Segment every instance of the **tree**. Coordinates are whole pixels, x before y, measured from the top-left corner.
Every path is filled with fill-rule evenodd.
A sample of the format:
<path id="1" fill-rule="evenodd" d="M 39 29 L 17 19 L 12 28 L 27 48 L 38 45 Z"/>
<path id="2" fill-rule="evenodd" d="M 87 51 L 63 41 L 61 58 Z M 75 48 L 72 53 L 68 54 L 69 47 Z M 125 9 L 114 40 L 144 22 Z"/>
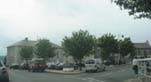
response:
<path id="1" fill-rule="evenodd" d="M 118 51 L 118 43 L 117 38 L 116 40 L 114 35 L 113 37 L 113 35 L 109 33 L 110 34 L 106 34 L 99 38 L 98 37 L 98 41 L 97 44 L 99 48 L 100 46 L 101 50 L 101 56 L 102 60 L 106 60 L 110 58 L 112 55 L 111 54 L 119 52 Z"/>
<path id="2" fill-rule="evenodd" d="M 121 9 L 124 9 L 129 10 L 129 15 L 134 15 L 136 19 L 137 18 L 147 18 L 151 19 L 151 0 L 112 0 L 110 1 L 114 1 L 117 5 L 121 7 Z"/>
<path id="3" fill-rule="evenodd" d="M 36 45 L 34 53 L 36 53 L 34 54 L 38 56 L 36 57 L 47 59 L 54 56 L 55 55 L 54 51 L 54 47 L 53 49 L 51 42 L 50 44 L 49 40 L 45 39 L 41 39 L 43 40 L 39 40 L 39 41 Z"/>
<path id="4" fill-rule="evenodd" d="M 134 55 L 135 50 L 134 46 L 130 38 L 124 38 L 124 40 L 120 40 L 119 43 L 120 50 L 119 51 L 122 57 L 124 57 L 128 55 L 129 54 L 130 54 L 132 58 L 135 54 Z"/>
<path id="5" fill-rule="evenodd" d="M 33 54 L 33 47 L 29 46 L 23 46 L 25 47 L 21 48 L 20 54 L 21 58 L 25 60 L 26 61 L 32 58 Z"/>
<path id="6" fill-rule="evenodd" d="M 94 41 L 94 36 L 90 35 L 88 31 L 85 31 L 81 30 L 77 32 L 73 32 L 71 37 L 67 37 L 67 35 L 63 40 L 62 45 L 67 53 L 72 56 L 73 56 L 73 57 L 76 62 L 80 62 L 81 64 L 81 61 L 84 56 L 88 56 L 92 50 L 94 46 L 95 42 Z"/>

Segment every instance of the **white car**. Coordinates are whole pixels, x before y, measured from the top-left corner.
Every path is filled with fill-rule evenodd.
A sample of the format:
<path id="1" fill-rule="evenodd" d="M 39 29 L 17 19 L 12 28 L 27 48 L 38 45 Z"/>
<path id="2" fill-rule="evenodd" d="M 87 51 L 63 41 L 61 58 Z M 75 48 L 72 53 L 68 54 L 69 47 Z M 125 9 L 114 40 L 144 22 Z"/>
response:
<path id="1" fill-rule="evenodd" d="M 105 66 L 100 59 L 90 59 L 86 61 L 85 66 L 85 70 L 86 72 L 93 71 L 94 72 L 105 71 L 106 67 L 105 69 Z"/>
<path id="2" fill-rule="evenodd" d="M 65 64 L 63 67 L 63 71 L 66 72 L 73 72 L 74 70 L 74 65 L 72 64 Z"/>

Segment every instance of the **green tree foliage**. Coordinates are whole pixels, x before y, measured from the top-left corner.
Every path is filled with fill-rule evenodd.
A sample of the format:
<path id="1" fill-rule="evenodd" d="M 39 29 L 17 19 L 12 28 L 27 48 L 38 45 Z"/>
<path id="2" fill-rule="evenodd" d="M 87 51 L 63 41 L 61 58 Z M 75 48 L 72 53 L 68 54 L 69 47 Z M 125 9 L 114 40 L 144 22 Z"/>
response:
<path id="1" fill-rule="evenodd" d="M 151 19 L 151 0 L 112 0 L 110 1 L 114 1 L 117 5 L 121 7 L 121 9 L 124 9 L 129 10 L 129 15 L 134 15 L 136 19 L 137 18 L 147 18 Z"/>
<path id="2" fill-rule="evenodd" d="M 25 60 L 28 60 L 32 58 L 33 54 L 33 47 L 29 46 L 24 46 L 26 47 L 21 48 L 20 53 L 21 58 Z"/>
<path id="3" fill-rule="evenodd" d="M 95 44 L 94 40 L 94 36 L 90 35 L 88 31 L 85 31 L 81 30 L 77 32 L 73 32 L 71 37 L 67 37 L 67 35 L 63 40 L 62 45 L 67 53 L 72 56 L 74 56 L 72 57 L 76 60 L 75 61 L 81 62 L 81 61 L 84 56 L 88 56 L 92 50 L 94 46 L 94 42 Z"/>
<path id="4" fill-rule="evenodd" d="M 40 58 L 48 59 L 49 58 L 54 56 L 55 55 L 54 51 L 54 47 L 53 49 L 51 42 L 50 44 L 49 40 L 45 39 L 41 39 L 43 40 L 38 40 L 40 41 L 36 44 L 35 51 L 34 50 L 35 55 L 36 55 Z"/>
<path id="5" fill-rule="evenodd" d="M 118 43 L 117 39 L 114 38 L 116 37 L 111 34 L 106 34 L 101 37 L 99 38 L 98 39 L 97 45 L 101 48 L 101 56 L 103 60 L 104 60 L 108 59 L 111 55 L 112 54 L 119 52 L 118 51 Z"/>
<path id="6" fill-rule="evenodd" d="M 130 57 L 134 57 L 135 55 L 135 48 L 130 38 L 124 38 L 124 40 L 120 40 L 119 42 L 119 46 L 120 50 L 119 51 L 122 57 L 127 56 L 129 53 L 130 55 Z"/>
<path id="7" fill-rule="evenodd" d="M 123 55 L 123 57 L 128 55 L 129 53 L 131 56 L 131 57 L 135 55 L 135 53 L 134 55 L 135 50 L 134 46 L 130 38 L 124 38 L 124 40 L 120 40 L 119 42 L 119 46 L 120 50 L 119 51 L 121 55 L 122 57 Z"/>

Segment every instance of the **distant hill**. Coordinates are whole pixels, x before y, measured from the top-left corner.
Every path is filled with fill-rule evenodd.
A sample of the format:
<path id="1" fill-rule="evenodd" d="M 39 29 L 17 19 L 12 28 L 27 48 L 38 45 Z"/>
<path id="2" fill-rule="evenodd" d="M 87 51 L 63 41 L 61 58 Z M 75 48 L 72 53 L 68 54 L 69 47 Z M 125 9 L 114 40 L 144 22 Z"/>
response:
<path id="1" fill-rule="evenodd" d="M 5 56 L 0 56 L 0 60 L 3 60 Z"/>

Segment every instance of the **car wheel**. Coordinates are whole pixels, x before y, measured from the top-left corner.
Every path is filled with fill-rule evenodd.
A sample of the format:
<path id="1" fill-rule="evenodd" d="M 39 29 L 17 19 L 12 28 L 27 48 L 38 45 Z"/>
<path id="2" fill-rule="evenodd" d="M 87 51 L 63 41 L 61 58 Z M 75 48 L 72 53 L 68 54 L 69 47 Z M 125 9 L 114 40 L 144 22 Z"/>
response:
<path id="1" fill-rule="evenodd" d="M 3 79 L 2 82 L 9 82 L 9 78 L 5 79 Z"/>
<path id="2" fill-rule="evenodd" d="M 106 71 L 106 68 L 104 66 L 103 71 Z"/>

